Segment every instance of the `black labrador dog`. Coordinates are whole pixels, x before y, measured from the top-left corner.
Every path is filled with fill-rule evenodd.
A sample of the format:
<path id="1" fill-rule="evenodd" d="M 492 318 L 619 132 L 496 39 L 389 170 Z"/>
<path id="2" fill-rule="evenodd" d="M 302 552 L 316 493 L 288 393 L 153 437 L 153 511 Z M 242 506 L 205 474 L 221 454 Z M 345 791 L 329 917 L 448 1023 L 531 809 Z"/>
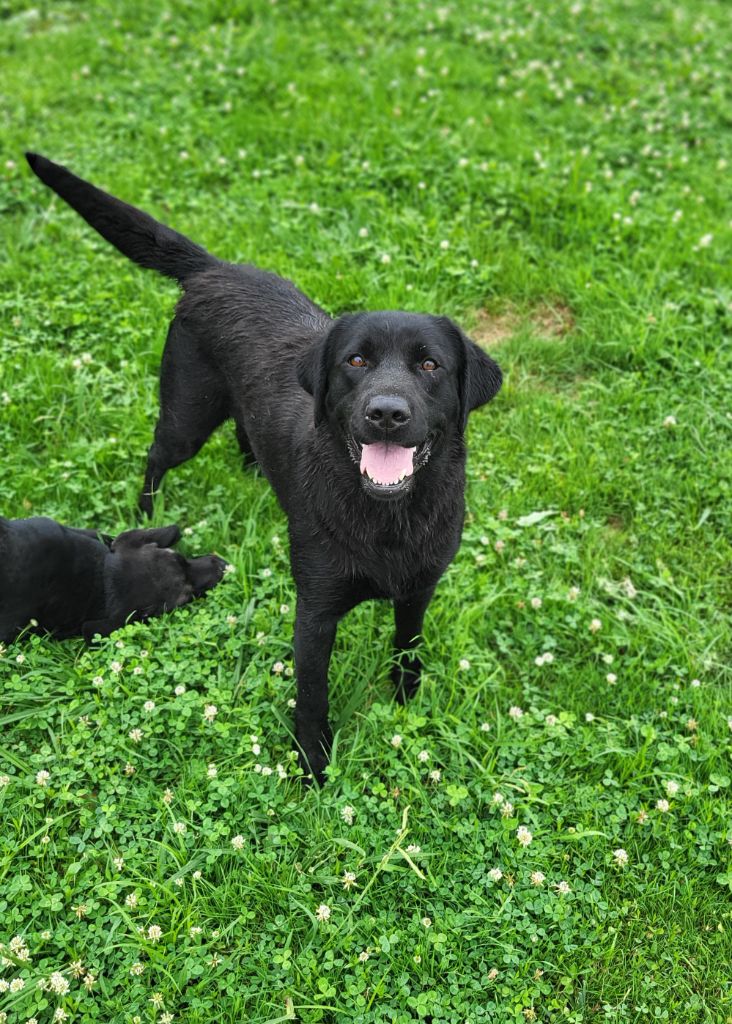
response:
<path id="1" fill-rule="evenodd" d="M 33 620 L 37 629 L 61 639 L 81 635 L 88 643 L 97 633 L 104 637 L 127 622 L 147 619 L 181 606 L 215 586 L 222 577 L 226 563 L 215 555 L 187 559 L 170 549 L 181 537 L 177 526 L 127 531 L 113 538 L 92 530 L 69 528 L 45 517 L 11 521 L 0 517 L 0 642 L 13 640 Z"/>
<path id="2" fill-rule="evenodd" d="M 418 688 L 421 664 L 415 648 L 435 586 L 459 547 L 464 515 L 465 428 L 469 412 L 493 399 L 501 386 L 500 367 L 445 317 L 398 312 L 361 313 L 332 319 L 289 281 L 249 265 L 234 265 L 221 261 L 190 240 L 39 155 L 26 154 L 32 170 L 98 232 L 134 262 L 176 279 L 184 289 L 167 337 L 160 378 L 160 410 L 140 504 L 149 514 L 153 495 L 167 470 L 193 457 L 218 425 L 233 417 L 241 450 L 258 462 L 288 516 L 292 569 L 298 592 L 294 650 L 297 681 L 296 736 L 304 769 L 322 782 L 332 738 L 328 720 L 328 668 L 338 620 L 358 603 L 374 597 L 393 600 L 396 626 L 393 680 L 401 702 Z"/>

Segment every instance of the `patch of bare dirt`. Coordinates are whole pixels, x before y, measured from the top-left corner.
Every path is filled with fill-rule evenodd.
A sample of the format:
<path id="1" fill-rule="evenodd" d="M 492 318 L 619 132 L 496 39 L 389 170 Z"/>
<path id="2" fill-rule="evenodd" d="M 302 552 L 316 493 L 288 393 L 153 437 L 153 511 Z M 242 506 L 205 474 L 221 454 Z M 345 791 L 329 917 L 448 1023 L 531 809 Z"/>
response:
<path id="1" fill-rule="evenodd" d="M 498 313 L 492 313 L 484 308 L 475 312 L 475 325 L 470 333 L 472 338 L 483 347 L 488 348 L 498 346 L 526 328 L 539 337 L 559 340 L 573 329 L 575 321 L 571 310 L 564 302 L 547 300 L 536 304 L 526 312 L 521 312 L 514 307 L 509 307 Z"/>

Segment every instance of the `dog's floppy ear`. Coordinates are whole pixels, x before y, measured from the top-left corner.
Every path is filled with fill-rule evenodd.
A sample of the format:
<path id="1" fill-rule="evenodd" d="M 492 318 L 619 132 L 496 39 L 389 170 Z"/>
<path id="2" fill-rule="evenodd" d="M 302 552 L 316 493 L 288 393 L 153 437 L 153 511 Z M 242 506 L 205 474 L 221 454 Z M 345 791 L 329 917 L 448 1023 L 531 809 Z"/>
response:
<path id="1" fill-rule="evenodd" d="M 181 533 L 177 524 L 164 527 L 144 529 L 135 529 L 121 533 L 112 541 L 111 550 L 116 552 L 123 548 L 134 549 L 147 544 L 154 544 L 161 548 L 168 548 L 173 546 L 181 539 Z"/>
<path id="2" fill-rule="evenodd" d="M 341 316 L 327 332 L 321 335 L 299 358 L 297 364 L 297 379 L 302 388 L 314 398 L 314 421 L 316 427 L 326 418 L 326 400 L 329 372 L 331 368 L 332 358 L 335 343 L 341 334 L 361 318 L 359 314 Z"/>
<path id="3" fill-rule="evenodd" d="M 492 400 L 501 388 L 502 382 L 502 373 L 498 364 L 481 349 L 477 344 L 470 340 L 456 324 L 447 318 L 441 318 L 442 324 L 452 335 L 458 339 L 463 351 L 463 357 L 460 384 L 460 398 L 461 408 L 460 413 L 461 431 L 465 430 L 469 413 Z"/>

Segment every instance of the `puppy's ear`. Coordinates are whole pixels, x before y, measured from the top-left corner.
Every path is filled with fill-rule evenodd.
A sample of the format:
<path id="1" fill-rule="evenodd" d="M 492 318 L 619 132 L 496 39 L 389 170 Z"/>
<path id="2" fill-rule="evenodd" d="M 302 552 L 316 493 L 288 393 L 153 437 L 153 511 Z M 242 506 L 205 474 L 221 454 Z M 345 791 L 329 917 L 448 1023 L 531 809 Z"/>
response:
<path id="1" fill-rule="evenodd" d="M 463 351 L 463 359 L 460 386 L 460 396 L 461 408 L 460 412 L 461 430 L 465 430 L 469 413 L 492 400 L 501 388 L 502 382 L 502 373 L 498 364 L 483 351 L 479 346 L 469 339 L 457 325 L 446 318 L 442 318 L 442 324 L 452 335 L 458 339 Z"/>
<path id="2" fill-rule="evenodd" d="M 332 356 L 336 342 L 341 335 L 348 330 L 360 319 L 360 314 L 341 316 L 327 332 L 320 336 L 299 358 L 297 364 L 297 379 L 302 388 L 313 397 L 314 407 L 314 421 L 316 427 L 326 418 L 326 401 L 328 378 L 332 363 Z"/>
<path id="3" fill-rule="evenodd" d="M 111 551 L 117 551 L 124 549 L 135 549 L 147 544 L 154 544 L 161 548 L 168 548 L 173 546 L 181 539 L 181 533 L 177 524 L 164 527 L 145 529 L 135 529 L 121 533 L 111 542 Z"/>
<path id="4" fill-rule="evenodd" d="M 115 630 L 124 625 L 124 621 L 118 621 L 107 618 L 108 619 L 89 620 L 83 623 L 82 628 L 82 635 L 84 642 L 90 645 L 97 634 L 104 638 L 109 635 Z"/>

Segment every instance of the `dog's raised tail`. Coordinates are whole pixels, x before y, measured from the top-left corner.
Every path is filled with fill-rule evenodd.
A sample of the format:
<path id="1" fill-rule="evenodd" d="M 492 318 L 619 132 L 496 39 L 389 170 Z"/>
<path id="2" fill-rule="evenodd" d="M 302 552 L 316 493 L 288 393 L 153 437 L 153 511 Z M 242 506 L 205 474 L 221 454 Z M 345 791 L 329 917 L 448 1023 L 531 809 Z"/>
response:
<path id="1" fill-rule="evenodd" d="M 203 248 L 145 213 L 105 192 L 75 175 L 62 165 L 57 164 L 38 154 L 26 152 L 26 158 L 33 172 L 86 220 L 98 233 L 130 259 L 144 267 L 155 270 L 184 284 L 189 276 L 215 266 L 218 261 Z"/>

